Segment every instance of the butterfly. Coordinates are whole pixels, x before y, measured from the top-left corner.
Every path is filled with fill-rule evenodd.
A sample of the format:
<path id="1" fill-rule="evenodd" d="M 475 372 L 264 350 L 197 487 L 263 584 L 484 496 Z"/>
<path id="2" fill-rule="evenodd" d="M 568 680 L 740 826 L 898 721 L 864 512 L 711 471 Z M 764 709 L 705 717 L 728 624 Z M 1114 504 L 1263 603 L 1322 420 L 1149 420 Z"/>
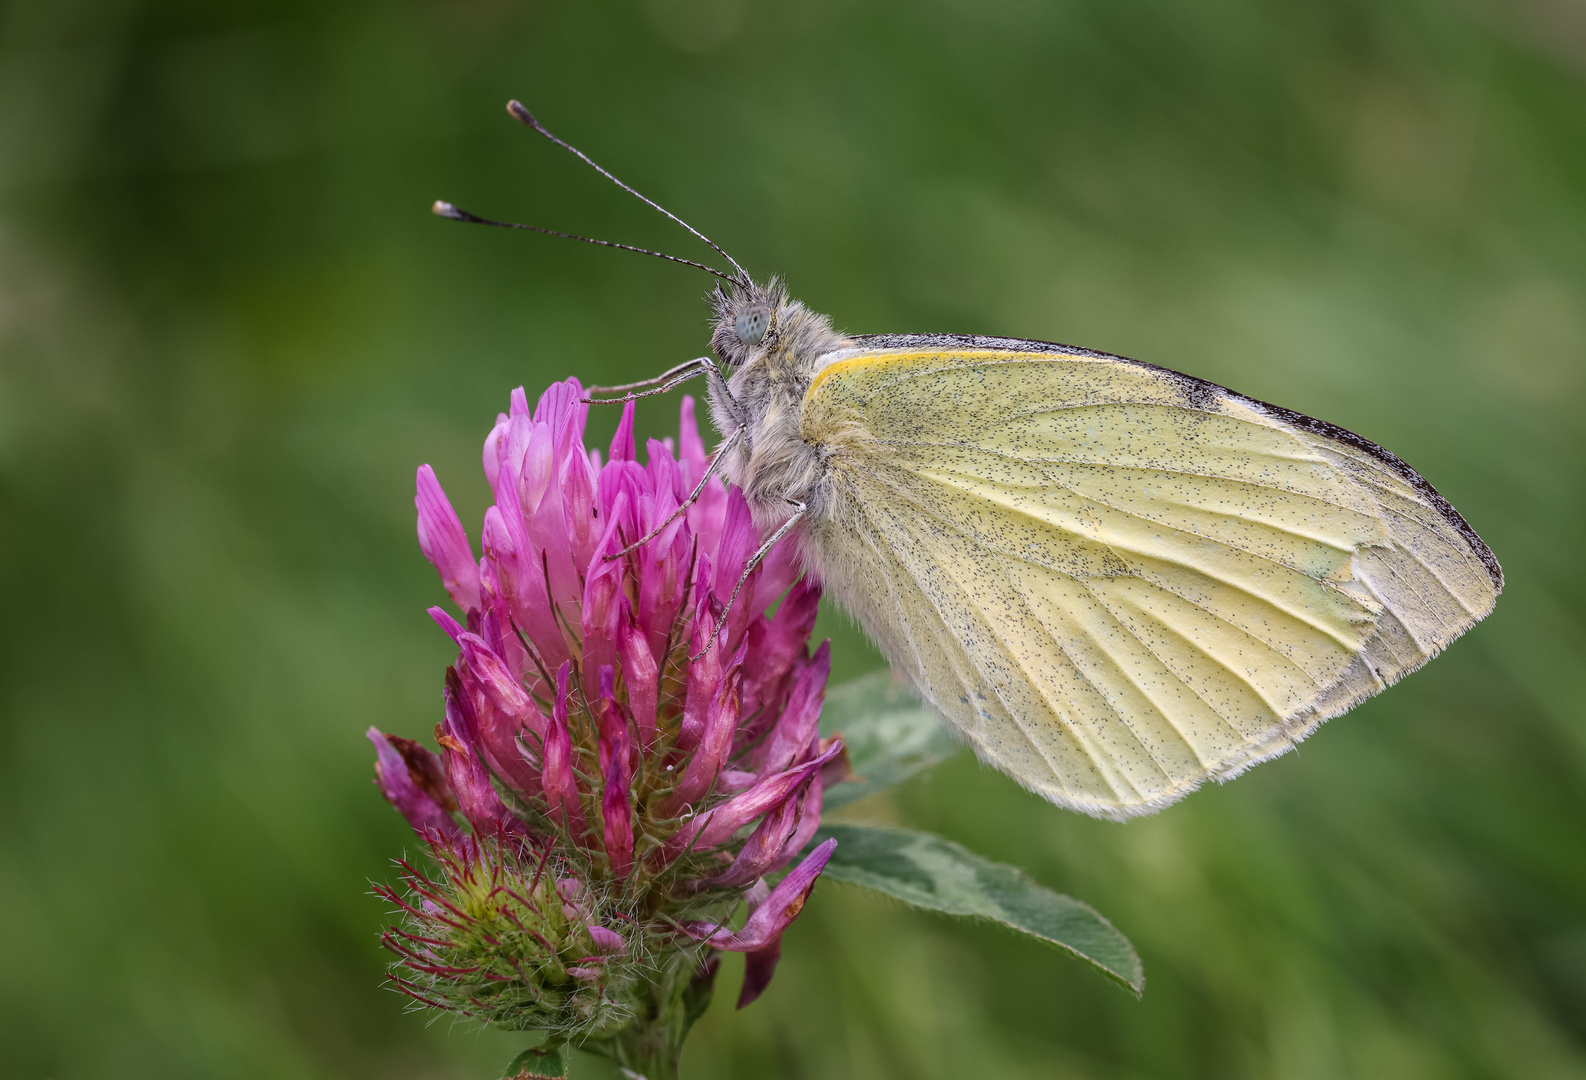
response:
<path id="1" fill-rule="evenodd" d="M 627 388 L 626 401 L 705 375 L 712 418 L 724 438 L 711 465 L 742 491 L 770 545 L 791 533 L 805 568 L 861 624 L 893 666 L 981 757 L 1048 801 L 1101 818 L 1122 819 L 1164 808 L 1209 779 L 1226 780 L 1293 747 L 1318 727 L 1415 671 L 1492 610 L 1504 579 L 1497 559 L 1460 514 L 1404 460 L 1350 431 L 1175 371 L 1107 353 L 1040 341 L 950 334 L 846 335 L 793 298 L 777 279 L 760 285 L 712 241 L 662 209 L 730 261 L 734 275 L 672 256 L 727 280 L 714 291 L 713 354 Z M 634 192 L 546 129 L 515 101 L 513 115 Z M 500 225 L 440 203 L 442 216 Z"/>

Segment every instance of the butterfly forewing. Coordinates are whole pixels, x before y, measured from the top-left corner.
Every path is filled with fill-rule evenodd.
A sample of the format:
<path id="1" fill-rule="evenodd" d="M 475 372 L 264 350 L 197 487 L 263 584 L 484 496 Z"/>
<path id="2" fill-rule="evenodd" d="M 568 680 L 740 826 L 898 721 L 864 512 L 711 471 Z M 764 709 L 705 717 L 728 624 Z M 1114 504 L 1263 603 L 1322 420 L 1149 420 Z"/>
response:
<path id="1" fill-rule="evenodd" d="M 1208 777 L 1224 777 L 1287 748 L 1314 727 L 1419 666 L 1490 610 L 1502 581 L 1488 550 L 1426 482 L 1392 455 L 1346 432 L 1172 372 L 1110 356 L 1023 342 L 890 338 L 835 358 L 813 381 L 803 403 L 800 433 L 827 461 L 827 497 L 843 508 L 811 526 L 807 547 L 818 573 L 935 706 L 989 760 L 1051 800 L 1102 816 L 1127 817 L 1174 801 Z"/>

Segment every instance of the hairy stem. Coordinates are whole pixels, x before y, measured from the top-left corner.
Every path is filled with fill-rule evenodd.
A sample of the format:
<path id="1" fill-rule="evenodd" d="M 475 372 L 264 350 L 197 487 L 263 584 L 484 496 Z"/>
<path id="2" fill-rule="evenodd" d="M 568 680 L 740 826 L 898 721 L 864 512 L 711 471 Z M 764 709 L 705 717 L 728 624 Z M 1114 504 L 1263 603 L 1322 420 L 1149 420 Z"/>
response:
<path id="1" fill-rule="evenodd" d="M 586 1044 L 583 1049 L 607 1056 L 620 1065 L 628 1076 L 640 1080 L 676 1080 L 683 1042 L 689 1030 L 710 1004 L 720 954 L 713 950 L 700 951 L 688 949 L 677 953 L 651 984 L 644 1011 L 619 1033 L 597 1043 Z"/>

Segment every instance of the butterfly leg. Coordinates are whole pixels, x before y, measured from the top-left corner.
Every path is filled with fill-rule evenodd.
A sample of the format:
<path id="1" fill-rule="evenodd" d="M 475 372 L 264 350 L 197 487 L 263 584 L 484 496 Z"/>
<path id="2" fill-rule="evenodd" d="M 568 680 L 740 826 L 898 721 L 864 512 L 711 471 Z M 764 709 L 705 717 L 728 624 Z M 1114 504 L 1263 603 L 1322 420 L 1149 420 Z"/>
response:
<path id="1" fill-rule="evenodd" d="M 582 402 L 590 404 L 624 404 L 638 399 L 665 393 L 686 382 L 701 375 L 715 375 L 725 383 L 710 357 L 699 357 L 679 365 L 657 377 L 619 386 L 591 388 L 590 393 L 629 391 L 621 397 L 609 398 L 583 397 Z M 648 385 L 651 389 L 638 390 Z"/>
<path id="2" fill-rule="evenodd" d="M 709 640 L 699 653 L 690 657 L 690 662 L 697 661 L 708 652 L 715 643 L 739 594 L 754 569 L 762 562 L 769 552 L 804 516 L 808 508 L 806 503 L 789 500 L 796 510 L 761 546 L 749 560 L 724 609 Z"/>
<path id="3" fill-rule="evenodd" d="M 611 386 L 588 387 L 588 394 L 622 393 L 654 386 L 672 379 L 686 372 L 700 373 L 695 370 L 712 363 L 708 357 L 697 357 L 676 366 L 657 376 L 635 382 Z M 597 403 L 592 398 L 585 398 L 586 402 Z M 610 399 L 616 401 L 627 399 Z"/>
<path id="4" fill-rule="evenodd" d="M 700 375 L 713 376 L 717 379 L 721 390 L 737 416 L 743 417 L 743 410 L 731 392 L 726 378 L 710 357 L 699 357 L 679 365 L 656 377 L 632 383 L 609 387 L 591 387 L 589 393 L 629 391 L 621 397 L 607 398 L 583 397 L 581 401 L 588 404 L 623 404 L 642 398 L 666 393 L 677 386 Z"/>
<path id="5" fill-rule="evenodd" d="M 708 464 L 695 488 L 690 494 L 667 518 L 639 540 L 617 552 L 604 557 L 608 561 L 624 556 L 652 541 L 673 522 L 682 516 L 701 496 L 709 479 L 723 460 L 728 450 L 738 442 L 745 431 L 741 426 L 719 445 L 717 450 Z"/>

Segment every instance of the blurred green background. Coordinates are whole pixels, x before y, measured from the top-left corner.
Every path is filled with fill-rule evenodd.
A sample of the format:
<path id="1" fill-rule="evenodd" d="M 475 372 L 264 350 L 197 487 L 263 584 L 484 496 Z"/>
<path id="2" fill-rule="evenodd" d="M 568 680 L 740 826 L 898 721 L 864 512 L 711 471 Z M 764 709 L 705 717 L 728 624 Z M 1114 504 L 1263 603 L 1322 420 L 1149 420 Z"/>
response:
<path id="1" fill-rule="evenodd" d="M 14 0 L 0 6 L 0 877 L 0 1074 L 22 1078 L 491 1078 L 523 1043 L 423 1020 L 381 986 L 383 906 L 367 890 L 414 841 L 373 789 L 367 725 L 423 736 L 435 722 L 448 643 L 422 612 L 442 594 L 413 537 L 412 470 L 430 461 L 472 528 L 487 501 L 478 447 L 513 385 L 637 378 L 701 353 L 706 339 L 703 275 L 648 259 L 432 219 L 430 200 L 700 257 L 699 244 L 505 117 L 517 95 L 567 138 L 853 332 L 951 330 L 1063 340 L 1169 365 L 1353 428 L 1409 459 L 1462 510 L 1502 559 L 1511 582 L 1494 615 L 1425 671 L 1236 782 L 1124 827 L 1060 812 L 962 757 L 855 815 L 937 830 L 1097 905 L 1139 946 L 1149 982 L 1139 1003 L 1071 960 L 989 928 L 954 924 L 827 883 L 790 933 L 781 972 L 761 1003 L 735 1014 L 736 958 L 683 1060 L 692 1078 L 1586 1077 L 1586 10 L 1575 0 L 809 0 L 236 0 Z M 842 678 L 879 663 L 841 616 L 826 616 Z M 642 410 L 644 433 L 671 430 L 676 400 Z"/>

